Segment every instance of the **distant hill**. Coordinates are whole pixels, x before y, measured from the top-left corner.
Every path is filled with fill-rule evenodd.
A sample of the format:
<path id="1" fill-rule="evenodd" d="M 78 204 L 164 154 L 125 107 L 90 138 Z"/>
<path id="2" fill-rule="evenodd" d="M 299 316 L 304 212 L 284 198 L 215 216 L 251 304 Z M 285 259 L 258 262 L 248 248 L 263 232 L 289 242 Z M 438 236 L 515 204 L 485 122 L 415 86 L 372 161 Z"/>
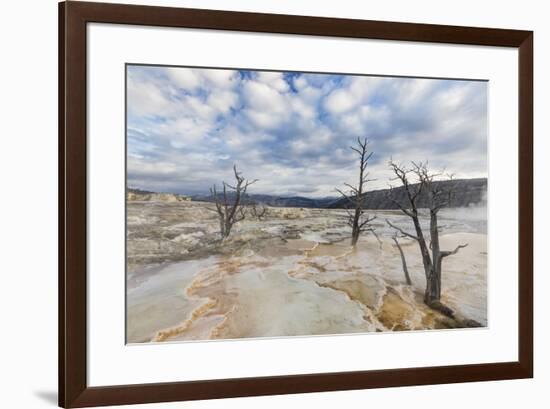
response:
<path id="1" fill-rule="evenodd" d="M 250 201 L 263 204 L 274 207 L 290 207 L 313 208 L 328 208 L 330 204 L 331 204 L 339 199 L 337 197 L 317 198 L 310 198 L 298 196 L 292 196 L 290 197 L 261 194 L 249 194 L 246 198 Z M 212 202 L 213 200 L 212 196 L 208 195 L 193 195 L 192 198 L 195 201 L 199 201 Z"/>
<path id="2" fill-rule="evenodd" d="M 174 202 L 188 201 L 192 199 L 188 196 L 181 195 L 172 193 L 154 192 L 144 190 L 129 188 L 127 190 L 127 201 L 151 201 Z"/>
<path id="3" fill-rule="evenodd" d="M 450 207 L 466 207 L 480 203 L 486 202 L 487 184 L 487 178 L 479 178 L 477 179 L 462 179 L 450 181 L 442 181 L 434 182 L 448 188 L 452 182 L 454 193 Z M 364 197 L 364 209 L 397 209 L 398 207 L 393 201 L 388 198 L 389 189 L 382 189 L 384 190 L 368 191 Z M 402 186 L 394 188 L 393 196 L 400 204 L 407 205 L 407 200 L 405 190 Z M 349 206 L 349 201 L 344 198 L 340 198 L 329 205 L 328 208 L 345 208 Z M 418 206 L 420 208 L 428 207 L 428 198 L 426 193 L 422 193 L 417 200 Z"/>
<path id="4" fill-rule="evenodd" d="M 322 208 L 336 209 L 349 207 L 349 203 L 346 199 L 339 197 L 311 198 L 299 196 L 281 196 L 262 194 L 251 194 L 246 196 L 248 201 L 259 203 L 274 207 Z M 487 178 L 465 179 L 435 182 L 445 185 L 453 182 L 455 192 L 452 202 L 451 207 L 464 207 L 485 202 L 487 189 Z M 194 200 L 192 201 L 213 202 L 212 195 L 195 195 L 189 196 L 170 193 L 163 193 L 153 192 L 137 189 L 127 189 L 127 201 L 158 201 L 173 202 Z M 396 209 L 397 205 L 388 198 L 389 188 L 380 190 L 369 191 L 364 195 L 365 209 Z M 406 204 L 405 189 L 397 186 L 394 190 L 394 197 L 401 203 Z M 422 193 L 418 200 L 418 208 L 427 207 L 427 195 Z"/>

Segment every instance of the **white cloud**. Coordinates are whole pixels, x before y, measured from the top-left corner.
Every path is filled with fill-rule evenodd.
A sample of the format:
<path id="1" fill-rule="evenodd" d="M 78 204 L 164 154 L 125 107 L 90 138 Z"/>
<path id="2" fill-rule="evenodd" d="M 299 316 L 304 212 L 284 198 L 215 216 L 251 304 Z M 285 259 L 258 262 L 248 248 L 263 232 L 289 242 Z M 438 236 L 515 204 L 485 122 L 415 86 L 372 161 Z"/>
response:
<path id="1" fill-rule="evenodd" d="M 246 100 L 247 105 L 257 110 L 264 110 L 269 113 L 275 112 L 276 113 L 281 113 L 286 111 L 287 107 L 284 99 L 280 92 L 269 86 L 263 83 L 255 81 L 246 81 L 246 82 L 243 88 L 243 94 Z"/>
<path id="2" fill-rule="evenodd" d="M 289 119 L 290 111 L 291 107 L 289 106 L 288 101 L 284 94 L 264 83 L 253 80 L 249 80 L 244 83 L 242 93 L 245 105 L 244 108 L 244 113 L 253 123 L 257 127 L 264 129 L 273 129 Z"/>
<path id="3" fill-rule="evenodd" d="M 334 188 L 356 180 L 356 157 L 349 147 L 355 143 L 357 137 L 369 137 L 375 154 L 369 167 L 376 180 L 369 188 L 387 187 L 389 174 L 386 161 L 392 156 L 401 161 L 429 159 L 434 167 L 445 167 L 459 177 L 486 176 L 486 84 L 477 82 L 428 80 L 401 78 L 349 76 L 330 76 L 311 74 L 285 76 L 275 72 L 248 72 L 242 75 L 238 71 L 176 68 L 130 67 L 128 75 L 128 172 L 130 185 L 152 190 L 168 190 L 186 193 L 205 193 L 212 184 L 231 177 L 231 167 L 235 162 L 247 177 L 261 179 L 254 187 L 254 193 L 299 194 L 310 196 L 335 195 Z"/>
<path id="4" fill-rule="evenodd" d="M 283 93 L 289 91 L 290 88 L 287 83 L 283 78 L 283 74 L 276 72 L 258 72 L 257 77 L 257 81 L 265 84 L 278 91 Z"/>
<path id="5" fill-rule="evenodd" d="M 177 119 L 166 124 L 160 124 L 158 129 L 160 133 L 168 136 L 174 147 L 180 147 L 182 148 L 189 144 L 194 143 L 201 142 L 212 128 L 212 125 L 208 122 L 190 117 L 182 117 L 184 118 Z"/>
<path id="6" fill-rule="evenodd" d="M 325 101 L 325 108 L 330 112 L 334 114 L 340 114 L 364 106 L 370 94 L 372 94 L 379 86 L 383 79 L 379 78 L 354 76 L 347 79 L 344 86 L 336 89 L 329 94 Z"/>
<path id="7" fill-rule="evenodd" d="M 218 92 L 212 92 L 208 97 L 207 101 L 207 105 L 213 108 L 218 112 L 224 114 L 228 113 L 231 108 L 235 108 L 237 104 L 239 99 L 237 94 L 233 92 L 227 91 L 222 91 Z"/>
<path id="8" fill-rule="evenodd" d="M 224 89 L 228 89 L 232 88 L 238 84 L 239 79 L 239 75 L 236 71 L 228 70 L 223 70 L 209 69 L 207 70 L 195 70 L 195 73 L 199 72 L 205 79 L 210 85 Z"/>
<path id="9" fill-rule="evenodd" d="M 193 91 L 201 85 L 200 75 L 197 74 L 195 70 L 185 69 L 171 67 L 165 69 L 166 72 L 169 78 L 173 83 L 174 85 L 187 91 Z"/>
<path id="10" fill-rule="evenodd" d="M 325 105 L 326 109 L 335 114 L 340 114 L 346 112 L 355 107 L 358 101 L 354 95 L 347 89 L 338 89 L 331 93 L 326 100 Z"/>
<path id="11" fill-rule="evenodd" d="M 407 108 L 412 106 L 416 103 L 423 101 L 433 89 L 433 88 L 437 86 L 437 81 L 422 79 L 407 79 L 407 80 L 396 83 L 399 97 L 397 101 L 400 106 Z"/>
<path id="12" fill-rule="evenodd" d="M 127 99 L 129 112 L 138 116 L 146 116 L 155 115 L 167 109 L 171 105 L 155 84 L 150 82 L 144 82 L 129 76 L 128 79 L 128 97 Z"/>

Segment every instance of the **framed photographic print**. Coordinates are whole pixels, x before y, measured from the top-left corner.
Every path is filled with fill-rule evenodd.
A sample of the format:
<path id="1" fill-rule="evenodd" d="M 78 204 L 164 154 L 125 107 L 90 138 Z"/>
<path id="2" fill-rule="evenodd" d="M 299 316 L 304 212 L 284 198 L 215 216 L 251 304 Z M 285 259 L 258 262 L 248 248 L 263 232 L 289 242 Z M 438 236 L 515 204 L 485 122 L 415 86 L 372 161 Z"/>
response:
<path id="1" fill-rule="evenodd" d="M 59 154 L 59 405 L 76 407 L 522 378 L 533 375 L 532 191 L 533 33 L 526 31 L 96 3 L 65 2 L 59 4 Z"/>

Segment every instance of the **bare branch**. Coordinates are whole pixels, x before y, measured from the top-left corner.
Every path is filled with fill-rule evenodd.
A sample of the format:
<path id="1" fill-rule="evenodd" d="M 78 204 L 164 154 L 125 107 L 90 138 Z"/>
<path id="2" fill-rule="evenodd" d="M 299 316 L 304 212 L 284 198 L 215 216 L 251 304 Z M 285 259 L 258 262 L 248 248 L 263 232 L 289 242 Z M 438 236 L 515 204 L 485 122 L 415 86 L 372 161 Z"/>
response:
<path id="1" fill-rule="evenodd" d="M 371 222 L 377 218 L 377 216 L 373 216 L 371 217 L 367 216 L 366 219 L 359 224 L 359 228 L 364 228 L 362 227 L 366 226 Z"/>
<path id="2" fill-rule="evenodd" d="M 390 200 L 393 203 L 406 215 L 410 217 L 413 217 L 413 212 L 412 212 L 401 204 L 400 202 L 392 197 L 393 188 L 390 188 L 390 191 L 387 196 Z"/>
<path id="3" fill-rule="evenodd" d="M 386 218 L 386 223 L 391 227 L 399 232 L 404 236 L 418 241 L 419 239 L 420 241 L 419 237 L 416 236 L 407 232 L 400 228 L 394 225 L 387 219 Z"/>
<path id="4" fill-rule="evenodd" d="M 257 179 L 250 181 L 245 179 L 237 169 L 236 163 L 233 167 L 234 176 L 236 183 L 232 185 L 226 182 L 222 182 L 223 190 L 222 196 L 218 193 L 215 184 L 210 190 L 219 216 L 220 228 L 220 232 L 223 239 L 229 236 L 231 230 L 234 224 L 245 219 L 246 215 L 244 209 L 248 197 L 246 193 L 249 186 L 258 181 Z"/>
<path id="5" fill-rule="evenodd" d="M 267 214 L 268 209 L 264 204 L 260 205 L 261 210 L 258 210 L 258 205 L 255 201 L 250 205 L 251 209 L 251 212 L 252 216 L 259 220 L 262 220 Z"/>
<path id="6" fill-rule="evenodd" d="M 355 204 L 355 202 L 346 194 L 342 191 L 340 189 L 336 188 L 335 190 L 345 198 L 352 204 Z"/>
<path id="7" fill-rule="evenodd" d="M 405 256 L 401 246 L 398 240 L 397 239 L 397 233 L 395 233 L 392 237 L 392 239 L 396 245 L 400 254 L 400 255 L 402 262 L 402 266 L 407 284 L 408 285 L 412 285 L 412 282 L 409 273 L 407 265 Z"/>
<path id="8" fill-rule="evenodd" d="M 440 253 L 440 257 L 442 258 L 447 257 L 451 255 L 457 254 L 459 250 L 468 246 L 468 244 L 461 244 L 463 245 L 458 245 L 454 250 L 450 251 L 441 251 Z"/>
<path id="9" fill-rule="evenodd" d="M 366 219 L 363 219 L 364 213 L 363 207 L 364 201 L 364 196 L 366 191 L 365 187 L 368 182 L 373 180 L 368 178 L 369 174 L 366 170 L 369 161 L 374 152 L 367 152 L 368 140 L 366 137 L 362 140 L 359 136 L 357 139 L 357 146 L 350 146 L 351 150 L 358 154 L 359 158 L 359 171 L 358 184 L 354 186 L 348 183 L 343 184 L 350 190 L 349 194 L 345 193 L 339 189 L 335 189 L 342 197 L 346 199 L 350 206 L 346 209 L 348 216 L 347 224 L 352 228 L 352 238 L 351 245 L 355 246 L 362 231 L 368 231 L 369 223 L 374 219 L 367 216 Z M 353 206 L 353 212 L 348 209 Z"/>
<path id="10" fill-rule="evenodd" d="M 370 228 L 363 231 L 368 232 L 370 232 L 377 240 L 379 244 L 379 247 L 382 248 L 382 245 L 383 243 L 379 236 L 374 228 Z"/>
<path id="11" fill-rule="evenodd" d="M 426 279 L 426 287 L 424 295 L 424 301 L 428 306 L 441 305 L 442 258 L 455 254 L 462 248 L 468 244 L 459 245 L 453 251 L 440 251 L 439 234 L 442 228 L 438 224 L 438 213 L 442 208 L 450 205 L 454 191 L 454 184 L 442 185 L 442 179 L 446 177 L 452 180 L 453 176 L 446 174 L 445 170 L 438 172 L 431 171 L 428 166 L 428 162 L 411 162 L 410 167 L 399 165 L 391 160 L 389 165 L 395 176 L 392 180 L 399 180 L 402 184 L 410 204 L 409 215 L 413 220 L 416 236 L 410 234 L 388 222 L 388 224 L 404 236 L 416 239 L 419 245 Z M 427 244 L 421 225 L 417 208 L 417 201 L 421 196 L 427 200 L 427 206 L 430 212 L 430 240 Z M 398 207 L 403 210 L 403 205 L 397 203 Z"/>
<path id="12" fill-rule="evenodd" d="M 343 184 L 351 189 L 350 190 L 356 194 L 358 194 L 358 189 L 350 184 L 346 183 Z"/>

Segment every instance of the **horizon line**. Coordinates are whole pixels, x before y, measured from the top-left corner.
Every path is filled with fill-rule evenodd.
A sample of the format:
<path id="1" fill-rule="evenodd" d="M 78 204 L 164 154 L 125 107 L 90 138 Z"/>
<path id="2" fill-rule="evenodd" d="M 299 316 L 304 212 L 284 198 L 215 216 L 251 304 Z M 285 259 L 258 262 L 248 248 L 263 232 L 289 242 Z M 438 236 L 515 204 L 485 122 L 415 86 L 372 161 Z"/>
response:
<path id="1" fill-rule="evenodd" d="M 167 194 L 173 194 L 177 195 L 190 197 L 197 196 L 205 197 L 206 196 L 210 196 L 209 192 L 199 193 L 183 193 L 172 191 L 155 191 L 146 189 L 139 187 L 134 187 L 127 185 L 125 190 L 138 190 L 146 193 Z M 286 198 L 297 197 L 309 199 L 315 199 L 317 200 L 322 199 L 335 198 L 339 198 L 336 191 L 334 196 L 306 196 L 302 194 L 292 193 L 285 194 L 263 193 L 247 193 L 250 195 L 259 195 L 274 196 L 280 198 Z M 487 176 L 483 177 L 465 178 L 452 179 L 453 181 L 472 180 L 488 180 Z M 387 187 L 385 188 L 379 188 L 370 190 L 366 190 L 365 193 L 387 190 L 391 187 Z M 437 182 L 445 182 L 451 180 L 441 180 Z M 396 189 L 403 187 L 401 186 L 395 186 Z M 414 183 L 410 185 L 415 185 L 418 183 Z"/>

